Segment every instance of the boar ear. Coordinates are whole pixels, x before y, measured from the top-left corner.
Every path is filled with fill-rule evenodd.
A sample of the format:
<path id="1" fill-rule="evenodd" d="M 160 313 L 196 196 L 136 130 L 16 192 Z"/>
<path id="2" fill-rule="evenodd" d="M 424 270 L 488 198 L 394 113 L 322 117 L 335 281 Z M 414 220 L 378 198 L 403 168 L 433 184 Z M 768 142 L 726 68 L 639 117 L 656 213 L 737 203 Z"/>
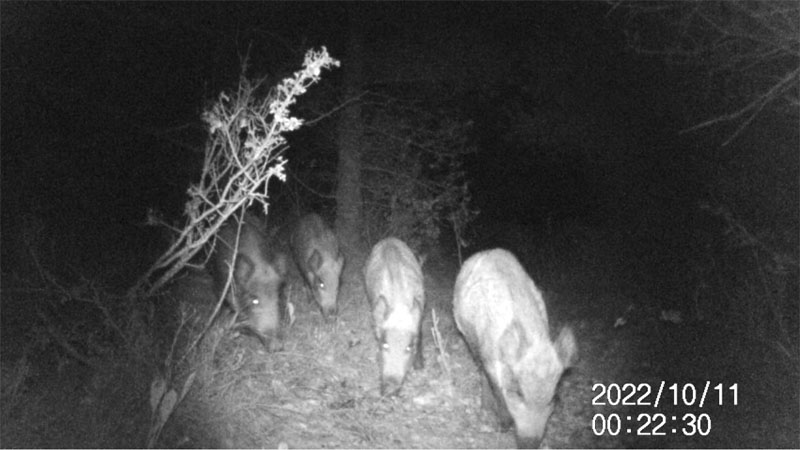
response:
<path id="1" fill-rule="evenodd" d="M 503 333 L 498 341 L 499 350 L 502 361 L 507 364 L 512 365 L 522 358 L 525 351 L 530 345 L 519 322 L 513 321 Z"/>
<path id="2" fill-rule="evenodd" d="M 427 252 L 423 254 L 421 254 L 417 255 L 417 258 L 420 268 L 422 268 L 427 260 L 428 256 Z"/>
<path id="3" fill-rule="evenodd" d="M 559 358 L 561 361 L 565 369 L 571 367 L 575 362 L 577 355 L 577 347 L 574 335 L 570 327 L 566 326 L 561 329 L 561 330 L 555 342 L 555 348 Z"/>
<path id="4" fill-rule="evenodd" d="M 308 262 L 310 267 L 313 271 L 317 271 L 322 264 L 322 259 L 321 255 L 318 250 L 315 249 L 309 257 Z"/>
<path id="5" fill-rule="evenodd" d="M 275 270 L 281 278 L 285 276 L 287 272 L 287 259 L 285 254 L 281 253 L 277 253 L 273 262 Z"/>
<path id="6" fill-rule="evenodd" d="M 238 253 L 235 261 L 234 274 L 233 272 L 234 279 L 237 283 L 244 284 L 252 277 L 255 268 L 253 263 L 250 258 L 246 256 Z"/>

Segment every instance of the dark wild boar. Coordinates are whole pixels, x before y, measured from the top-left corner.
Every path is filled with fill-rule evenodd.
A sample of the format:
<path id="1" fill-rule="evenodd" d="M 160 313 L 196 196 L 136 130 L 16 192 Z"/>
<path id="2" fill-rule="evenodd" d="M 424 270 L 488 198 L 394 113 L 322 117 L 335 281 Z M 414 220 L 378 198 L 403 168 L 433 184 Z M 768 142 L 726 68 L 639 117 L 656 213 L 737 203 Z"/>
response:
<path id="1" fill-rule="evenodd" d="M 318 214 L 308 214 L 300 219 L 291 238 L 291 244 L 296 261 L 303 278 L 311 290 L 315 302 L 320 306 L 323 316 L 327 318 L 338 313 L 337 300 L 340 278 L 344 262 L 344 257 L 340 252 L 338 240 L 333 232 Z"/>
<path id="2" fill-rule="evenodd" d="M 454 291 L 454 316 L 458 327 L 484 374 L 483 405 L 497 411 L 501 427 L 507 429 L 513 423 L 515 427 L 517 444 L 521 448 L 538 448 L 544 436 L 547 422 L 552 412 L 556 387 L 564 370 L 571 365 L 576 352 L 575 338 L 570 328 L 563 328 L 555 342 L 551 341 L 547 313 L 541 293 L 514 256 L 506 250 L 497 249 L 476 253 L 464 263 L 457 278 Z"/>
<path id="3" fill-rule="evenodd" d="M 381 374 L 381 395 L 396 394 L 401 387 L 412 361 L 415 369 L 421 369 L 424 365 L 421 328 L 425 303 L 423 276 L 420 263 L 407 245 L 397 238 L 388 238 L 381 241 L 374 246 L 364 268 L 365 287 L 372 311 L 374 328 L 379 345 L 379 362 Z"/>
<path id="4" fill-rule="evenodd" d="M 226 293 L 227 304 L 244 319 L 237 326 L 258 337 L 269 351 L 280 350 L 282 337 L 281 320 L 284 309 L 284 303 L 281 292 L 287 267 L 285 254 L 279 253 L 270 254 L 265 235 L 261 232 L 257 218 L 246 214 L 238 238 L 238 251 L 234 251 L 237 240 L 238 223 L 232 220 L 225 224 L 218 233 L 211 268 L 217 295 L 221 295 L 230 273 L 231 264 L 233 264 L 233 278 L 230 287 Z"/>

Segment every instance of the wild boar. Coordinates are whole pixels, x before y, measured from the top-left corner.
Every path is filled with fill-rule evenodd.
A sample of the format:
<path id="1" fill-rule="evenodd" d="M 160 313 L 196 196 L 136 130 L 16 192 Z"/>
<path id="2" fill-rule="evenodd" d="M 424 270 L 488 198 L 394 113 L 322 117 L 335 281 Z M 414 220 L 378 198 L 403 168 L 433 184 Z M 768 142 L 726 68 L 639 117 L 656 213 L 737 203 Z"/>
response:
<path id="1" fill-rule="evenodd" d="M 227 304 L 244 319 L 236 326 L 258 337 L 269 351 L 280 350 L 283 336 L 281 321 L 284 310 L 284 299 L 281 293 L 287 266 L 286 257 L 283 253 L 270 253 L 265 235 L 261 232 L 256 217 L 246 214 L 239 230 L 238 222 L 232 220 L 225 224 L 218 233 L 211 268 L 217 295 L 222 295 L 222 291 L 225 287 L 233 263 L 233 277 L 230 288 L 225 294 Z"/>
<path id="2" fill-rule="evenodd" d="M 377 243 L 373 248 L 365 264 L 364 273 L 366 291 L 372 310 L 374 329 L 379 345 L 379 362 L 381 374 L 381 395 L 393 395 L 399 392 L 412 361 L 414 368 L 418 370 L 424 367 L 421 327 L 425 305 L 425 298 L 421 265 L 409 247 L 399 239 L 387 238 Z"/>
<path id="3" fill-rule="evenodd" d="M 300 219 L 291 238 L 291 244 L 296 262 L 305 281 L 311 290 L 314 299 L 321 309 L 322 314 L 326 318 L 337 314 L 338 310 L 337 301 L 340 278 L 344 262 L 344 257 L 340 252 L 339 243 L 334 233 L 318 214 L 308 214 Z"/>
<path id="4" fill-rule="evenodd" d="M 473 254 L 463 265 L 457 277 L 454 292 L 454 315 L 457 325 L 476 360 L 482 368 L 484 379 L 482 400 L 485 407 L 493 408 L 498 415 L 501 428 L 506 429 L 514 425 L 517 444 L 520 448 L 538 448 L 544 436 L 547 422 L 553 410 L 554 396 L 560 377 L 572 363 L 576 353 L 575 339 L 570 328 L 563 328 L 555 342 L 551 341 L 546 307 L 541 293 L 514 255 L 501 248 Z"/>

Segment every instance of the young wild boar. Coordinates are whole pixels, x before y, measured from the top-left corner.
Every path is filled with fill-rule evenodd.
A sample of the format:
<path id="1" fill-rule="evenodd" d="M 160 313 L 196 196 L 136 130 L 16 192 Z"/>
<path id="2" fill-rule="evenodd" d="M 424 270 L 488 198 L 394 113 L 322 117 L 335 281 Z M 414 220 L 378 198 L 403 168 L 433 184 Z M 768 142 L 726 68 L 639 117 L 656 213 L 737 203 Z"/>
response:
<path id="1" fill-rule="evenodd" d="M 507 428 L 514 422 L 517 444 L 520 448 L 538 448 L 545 433 L 546 424 L 553 410 L 553 403 L 556 387 L 564 370 L 570 366 L 576 352 L 575 340 L 571 329 L 563 328 L 555 342 L 551 342 L 546 308 L 541 293 L 514 256 L 506 250 L 496 249 L 475 254 L 464 263 L 457 278 L 454 293 L 454 314 L 457 325 L 475 358 L 481 366 L 484 374 L 483 402 L 485 406 L 493 407 L 499 416 L 501 428 Z"/>
<path id="2" fill-rule="evenodd" d="M 366 290 L 373 314 L 375 334 L 379 343 L 379 362 L 381 374 L 381 395 L 394 395 L 399 391 L 412 361 L 415 369 L 421 369 L 424 365 L 421 330 L 425 301 L 422 272 L 420 263 L 407 245 L 397 238 L 388 238 L 381 241 L 374 246 L 365 264 L 364 273 Z"/>
<path id="3" fill-rule="evenodd" d="M 284 308 L 281 292 L 286 270 L 286 257 L 281 253 L 276 253 L 270 257 L 265 236 L 261 232 L 256 218 L 246 214 L 240 230 L 236 221 L 232 220 L 225 224 L 218 233 L 211 268 L 217 295 L 221 295 L 229 277 L 231 264 L 233 264 L 233 278 L 230 287 L 226 293 L 227 305 L 245 318 L 238 326 L 258 337 L 269 351 L 280 350 L 282 337 L 281 318 Z M 238 249 L 234 250 L 239 232 Z"/>
<path id="4" fill-rule="evenodd" d="M 328 228 L 321 217 L 316 214 L 308 214 L 300 219 L 291 238 L 291 244 L 297 264 L 304 279 L 310 288 L 315 301 L 320 306 L 323 316 L 327 318 L 338 313 L 337 299 L 341 272 L 344 264 L 344 257 L 340 252 L 338 240 L 332 230 Z"/>

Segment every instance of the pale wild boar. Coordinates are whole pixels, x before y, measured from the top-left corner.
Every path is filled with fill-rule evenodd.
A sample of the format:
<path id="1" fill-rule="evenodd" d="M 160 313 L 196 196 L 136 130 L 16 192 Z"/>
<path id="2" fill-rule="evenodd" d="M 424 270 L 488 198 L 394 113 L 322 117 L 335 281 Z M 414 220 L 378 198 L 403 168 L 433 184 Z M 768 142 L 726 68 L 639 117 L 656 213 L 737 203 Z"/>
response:
<path id="1" fill-rule="evenodd" d="M 242 319 L 236 326 L 258 337 L 269 352 L 281 349 L 283 336 L 281 321 L 284 310 L 282 291 L 287 265 L 286 256 L 280 252 L 270 255 L 265 235 L 261 232 L 257 218 L 246 214 L 240 230 L 236 221 L 232 220 L 225 224 L 218 233 L 212 260 L 211 270 L 217 295 L 221 295 L 226 285 L 233 263 L 233 276 L 230 287 L 226 293 L 226 302 Z M 237 243 L 238 232 L 238 249 L 234 250 Z"/>
<path id="2" fill-rule="evenodd" d="M 425 299 L 421 266 L 411 249 L 397 238 L 388 238 L 381 241 L 374 246 L 367 260 L 364 270 L 365 285 L 372 312 L 374 329 L 379 345 L 379 364 L 381 375 L 381 395 L 393 395 L 399 392 L 412 361 L 415 369 L 420 369 L 424 366 L 421 327 L 425 305 Z"/>
<path id="3" fill-rule="evenodd" d="M 308 214 L 299 220 L 291 238 L 291 244 L 296 262 L 303 278 L 312 292 L 313 298 L 319 306 L 324 317 L 328 318 L 337 314 L 338 310 L 337 300 L 341 273 L 344 263 L 344 257 L 340 252 L 339 243 L 334 233 L 318 214 Z"/>
<path id="4" fill-rule="evenodd" d="M 477 362 L 481 365 L 484 376 L 483 405 L 495 409 L 502 428 L 507 429 L 513 422 L 517 444 L 521 448 L 538 448 L 544 436 L 547 422 L 552 412 L 556 387 L 564 370 L 571 365 L 576 352 L 575 340 L 571 329 L 564 327 L 555 342 L 551 341 L 547 314 L 542 294 L 514 256 L 506 250 L 497 249 L 476 253 L 464 263 L 457 278 L 454 291 L 454 315 L 457 325 Z"/>

